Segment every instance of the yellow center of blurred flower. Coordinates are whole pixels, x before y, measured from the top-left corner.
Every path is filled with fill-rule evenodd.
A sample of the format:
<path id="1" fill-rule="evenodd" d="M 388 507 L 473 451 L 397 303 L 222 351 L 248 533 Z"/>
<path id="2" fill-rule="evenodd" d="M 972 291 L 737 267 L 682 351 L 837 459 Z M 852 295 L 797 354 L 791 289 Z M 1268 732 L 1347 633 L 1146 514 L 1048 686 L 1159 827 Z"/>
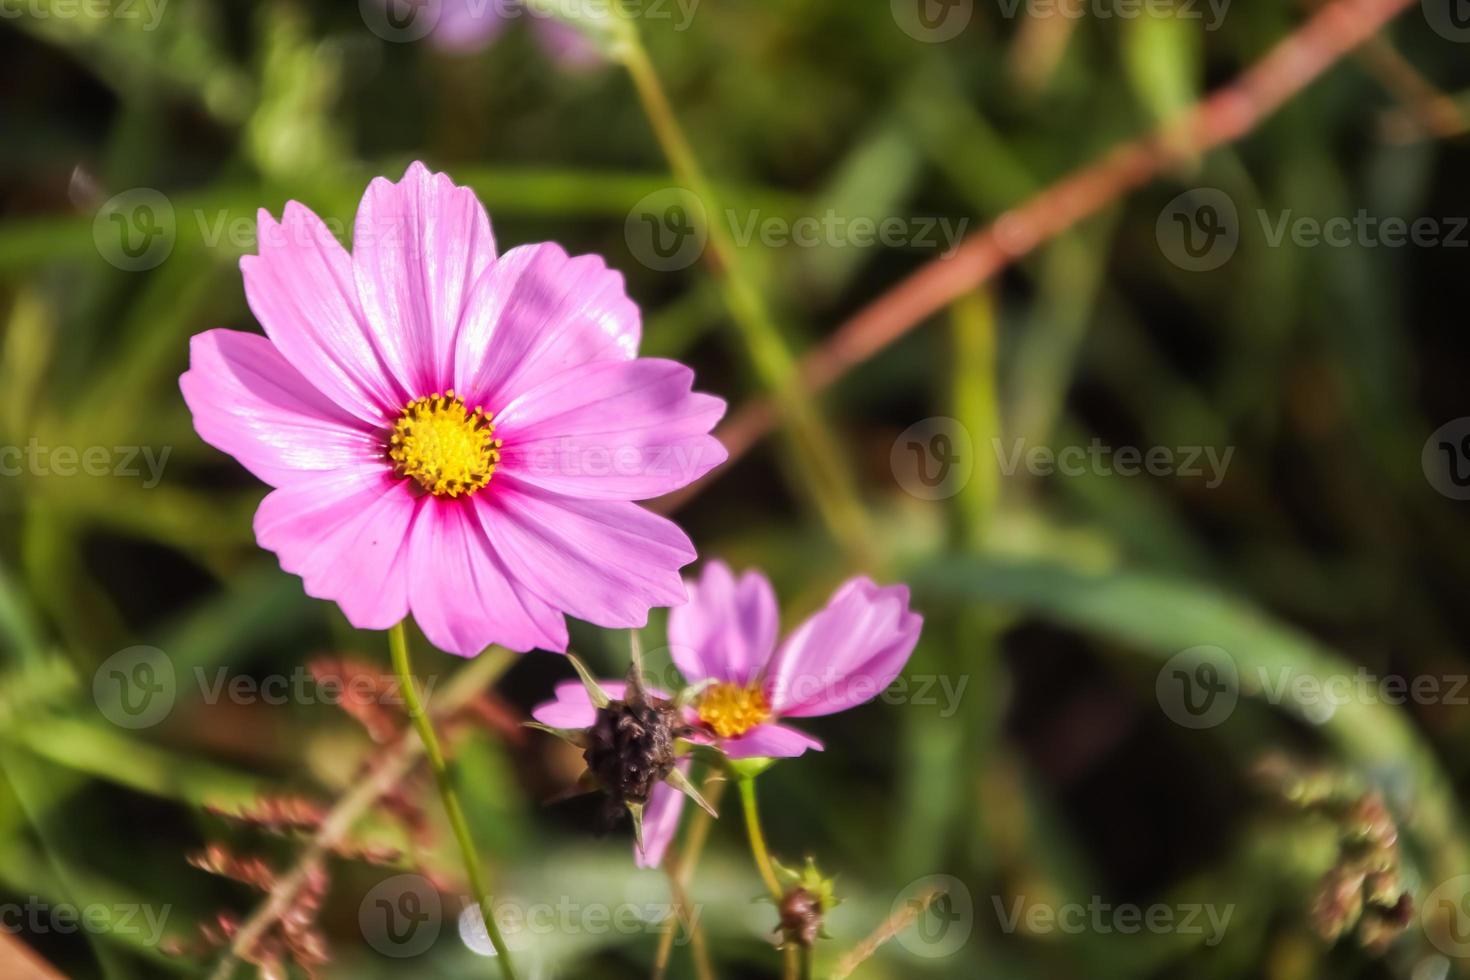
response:
<path id="1" fill-rule="evenodd" d="M 760 686 L 747 687 L 730 683 L 720 683 L 710 687 L 700 696 L 697 709 L 701 721 L 722 738 L 733 738 L 744 734 L 752 728 L 768 720 L 771 714 L 770 707 Z"/>
<path id="2" fill-rule="evenodd" d="M 438 393 L 417 399 L 406 406 L 394 426 L 388 443 L 388 456 L 393 461 L 395 476 L 412 478 L 424 489 L 437 496 L 455 497 L 475 492 L 487 485 L 500 458 L 500 441 L 495 438 L 491 417 L 478 407 L 471 413 L 452 389 L 442 395 Z"/>

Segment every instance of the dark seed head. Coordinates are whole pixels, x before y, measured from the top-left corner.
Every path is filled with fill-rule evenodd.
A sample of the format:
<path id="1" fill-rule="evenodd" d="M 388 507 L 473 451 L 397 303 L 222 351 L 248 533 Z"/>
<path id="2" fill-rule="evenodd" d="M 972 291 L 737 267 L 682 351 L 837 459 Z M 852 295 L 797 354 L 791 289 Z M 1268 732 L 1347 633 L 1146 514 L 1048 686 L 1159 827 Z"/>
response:
<path id="1" fill-rule="evenodd" d="M 684 727 L 676 708 L 668 701 L 648 696 L 639 684 L 632 683 L 624 700 L 615 700 L 598 710 L 595 721 L 586 733 L 587 743 L 584 756 L 588 768 L 611 798 L 619 804 L 646 804 L 654 786 L 671 772 L 675 764 L 675 741 Z"/>

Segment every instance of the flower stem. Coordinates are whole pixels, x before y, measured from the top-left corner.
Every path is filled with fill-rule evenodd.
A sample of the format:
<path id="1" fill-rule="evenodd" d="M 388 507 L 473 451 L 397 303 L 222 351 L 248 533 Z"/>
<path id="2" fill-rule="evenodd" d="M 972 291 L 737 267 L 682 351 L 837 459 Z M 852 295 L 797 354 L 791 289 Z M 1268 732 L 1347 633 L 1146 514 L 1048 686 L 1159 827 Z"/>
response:
<path id="1" fill-rule="evenodd" d="M 398 676 L 410 717 L 421 740 L 438 788 L 445 811 L 458 842 L 464 867 L 473 893 L 477 901 L 504 980 L 515 980 L 515 974 L 509 951 L 500 933 L 494 917 L 491 897 L 484 880 L 477 851 L 456 792 L 452 783 L 442 748 L 420 698 L 412 671 L 404 620 L 389 630 L 389 642 L 393 665 Z"/>
<path id="2" fill-rule="evenodd" d="M 758 810 L 754 776 L 741 776 L 737 778 L 750 845 L 755 864 L 772 899 L 779 909 L 784 895 L 767 848 Z M 783 948 L 784 980 L 797 980 L 798 963 L 795 946 L 788 942 Z"/>
<path id="3" fill-rule="evenodd" d="M 818 407 L 802 385 L 794 355 L 741 262 L 734 239 L 723 222 L 710 217 L 704 221 L 711 266 L 729 312 L 741 334 L 758 375 L 782 407 L 792 445 L 792 457 L 815 506 L 832 534 L 858 563 L 867 564 L 873 559 L 868 517 L 834 435 Z M 707 216 L 724 214 L 680 124 L 633 22 L 625 15 L 611 20 L 617 37 L 616 56 L 630 74 L 645 113 L 675 178 L 698 200 Z"/>
<path id="4" fill-rule="evenodd" d="M 779 905 L 783 896 L 783 891 L 775 873 L 765 840 L 758 811 L 754 777 L 740 777 L 738 783 L 751 850 L 757 868 L 765 885 L 773 900 Z"/>

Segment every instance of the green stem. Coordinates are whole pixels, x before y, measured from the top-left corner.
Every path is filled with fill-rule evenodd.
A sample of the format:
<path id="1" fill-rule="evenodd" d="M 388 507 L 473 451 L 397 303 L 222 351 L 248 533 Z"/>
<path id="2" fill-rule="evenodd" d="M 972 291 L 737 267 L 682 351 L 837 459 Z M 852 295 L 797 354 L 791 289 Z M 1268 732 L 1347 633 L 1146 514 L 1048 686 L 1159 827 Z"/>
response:
<path id="1" fill-rule="evenodd" d="M 423 744 L 448 818 L 459 845 L 464 866 L 472 891 L 477 901 L 504 980 L 515 980 L 515 974 L 509 951 L 500 933 L 494 917 L 491 897 L 484 880 L 478 855 L 460 802 L 452 783 L 442 748 L 420 698 L 412 671 L 404 620 L 389 630 L 390 651 L 410 717 Z"/>
<path id="2" fill-rule="evenodd" d="M 853 558 L 864 564 L 871 564 L 872 550 L 868 519 L 833 433 L 800 381 L 796 360 L 756 289 L 743 270 L 734 241 L 724 223 L 713 219 L 704 221 L 712 266 L 729 312 L 741 332 L 761 381 L 774 393 L 786 421 L 795 464 L 824 522 Z M 706 215 L 723 214 L 717 200 L 680 125 L 634 24 L 625 17 L 614 18 L 618 37 L 617 55 L 632 79 L 646 115 L 674 175 L 701 204 Z"/>
<path id="3" fill-rule="evenodd" d="M 802 947 L 800 955 L 800 980 L 812 980 L 813 974 L 813 969 L 814 951 L 812 947 Z"/>
<path id="4" fill-rule="evenodd" d="M 782 903 L 784 893 L 776 874 L 766 843 L 758 811 L 754 776 L 739 776 L 738 782 L 744 816 L 753 857 L 756 865 L 772 899 L 779 909 Z M 792 942 L 786 942 L 783 948 L 783 980 L 797 980 L 799 966 L 797 948 Z"/>
<path id="5" fill-rule="evenodd" d="M 768 851 L 758 811 L 754 777 L 739 777 L 738 785 L 752 854 L 759 873 L 773 900 L 779 905 L 783 897 L 783 893 Z"/>

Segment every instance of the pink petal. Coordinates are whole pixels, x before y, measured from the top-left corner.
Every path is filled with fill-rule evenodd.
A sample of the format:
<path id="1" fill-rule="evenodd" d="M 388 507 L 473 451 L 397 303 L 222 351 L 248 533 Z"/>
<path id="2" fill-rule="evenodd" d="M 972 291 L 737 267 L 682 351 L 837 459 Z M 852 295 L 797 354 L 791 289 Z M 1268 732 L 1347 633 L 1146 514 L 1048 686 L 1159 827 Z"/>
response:
<path id="1" fill-rule="evenodd" d="M 286 359 L 330 399 L 370 424 L 381 424 L 389 412 L 403 405 L 402 392 L 388 372 L 359 306 L 351 258 L 315 213 L 293 200 L 287 203 L 279 225 L 264 208 L 258 214 L 258 255 L 245 255 L 240 261 L 247 301 L 268 335 Z"/>
<path id="2" fill-rule="evenodd" d="M 358 296 L 388 368 L 411 397 L 423 396 L 453 386 L 452 357 L 464 304 L 473 283 L 495 259 L 495 244 L 487 215 L 471 189 L 454 185 L 445 174 L 431 174 L 422 163 L 414 162 L 398 184 L 380 177 L 373 180 L 364 194 L 356 216 L 352 256 Z"/>
<path id="3" fill-rule="evenodd" d="M 192 414 L 196 430 L 207 443 L 231 455 L 264 482 L 277 487 L 311 473 L 373 464 L 383 457 L 382 439 L 361 421 L 339 407 L 304 378 L 265 337 L 218 328 L 194 336 L 190 345 L 190 369 L 180 377 L 180 388 Z"/>
<path id="4" fill-rule="evenodd" d="M 709 679 L 746 685 L 752 682 L 765 667 L 775 648 L 779 623 L 777 602 L 769 581 L 756 570 L 749 570 L 737 581 L 726 564 L 715 560 L 707 563 L 699 581 L 688 583 L 690 602 L 670 610 L 668 636 L 674 661 L 690 684 Z"/>
<path id="5" fill-rule="evenodd" d="M 645 626 L 649 608 L 683 604 L 687 595 L 678 570 L 697 556 L 691 542 L 675 524 L 630 502 L 581 500 L 550 493 L 497 471 L 488 490 L 474 496 L 483 529 L 512 574 L 545 602 L 580 619 L 611 629 Z"/>
<path id="6" fill-rule="evenodd" d="M 720 749 L 731 759 L 740 759 L 756 757 L 783 758 L 800 756 L 808 750 L 823 751 L 823 745 L 821 741 L 796 729 L 772 722 L 754 727 L 738 738 L 721 740 L 719 744 Z"/>
<path id="7" fill-rule="evenodd" d="M 445 50 L 468 52 L 479 50 L 493 41 L 510 22 L 499 4 L 504 0 L 443 0 L 439 18 L 430 35 L 435 45 Z M 383 0 L 387 3 L 396 3 L 402 0 Z M 428 15 L 426 10 L 419 15 Z"/>
<path id="8" fill-rule="evenodd" d="M 654 868 L 659 866 L 668 847 L 676 835 L 686 795 L 661 781 L 652 790 L 643 815 L 643 848 L 639 849 L 635 843 L 635 863 L 642 868 Z M 677 768 L 687 776 L 690 768 L 690 760 L 686 758 L 677 763 Z"/>
<path id="9" fill-rule="evenodd" d="M 668 493 L 693 481 L 726 459 L 725 449 L 709 432 L 725 411 L 725 402 L 715 397 L 691 392 L 693 372 L 677 362 L 647 358 L 624 362 L 604 361 L 569 370 L 521 395 L 496 417 L 496 435 L 503 440 L 502 465 L 521 479 L 548 490 L 576 497 L 639 501 Z"/>
<path id="10" fill-rule="evenodd" d="M 900 672 L 916 644 L 922 625 L 922 617 L 908 610 L 909 590 L 903 585 L 880 587 L 864 576 L 845 583 L 822 610 L 811 617 L 786 639 L 773 658 L 767 680 L 767 693 L 773 710 L 783 716 L 801 717 L 830 714 L 869 701 L 882 692 Z"/>
<path id="11" fill-rule="evenodd" d="M 350 623 L 358 629 L 384 630 L 402 620 L 408 613 L 408 537 L 420 503 L 383 468 L 373 467 L 322 472 L 298 480 L 267 495 L 256 512 L 254 528 L 260 546 L 276 553 L 284 570 L 301 576 L 307 595 L 337 602 Z"/>
<path id="12" fill-rule="evenodd" d="M 581 680 L 567 680 L 557 684 L 554 690 L 554 700 L 542 703 L 532 710 L 532 717 L 542 724 L 557 728 L 576 729 L 589 727 L 595 722 L 596 712 Z M 627 686 L 626 681 L 600 680 L 599 684 L 611 699 L 618 700 L 625 696 Z M 649 686 L 646 691 L 653 696 L 666 699 L 670 696 L 660 689 Z"/>
<path id="13" fill-rule="evenodd" d="M 626 361 L 635 358 L 641 331 L 639 309 L 626 295 L 622 275 L 609 269 L 598 255 L 569 258 L 559 245 L 546 243 L 513 248 L 495 262 L 473 285 L 456 348 L 454 382 L 457 391 L 493 412 L 502 409 L 517 395 L 574 367 L 602 360 Z"/>
<path id="14" fill-rule="evenodd" d="M 416 622 L 435 647 L 462 656 L 475 656 L 494 643 L 522 653 L 537 647 L 564 652 L 568 639 L 562 614 L 538 598 L 508 571 L 476 520 L 472 500 L 428 498 L 414 526 L 410 551 L 410 603 Z"/>
<path id="15" fill-rule="evenodd" d="M 598 47 L 585 32 L 566 22 L 553 17 L 545 17 L 535 21 L 535 28 L 543 47 L 554 60 L 569 68 L 580 68 L 597 64 L 605 59 Z"/>

